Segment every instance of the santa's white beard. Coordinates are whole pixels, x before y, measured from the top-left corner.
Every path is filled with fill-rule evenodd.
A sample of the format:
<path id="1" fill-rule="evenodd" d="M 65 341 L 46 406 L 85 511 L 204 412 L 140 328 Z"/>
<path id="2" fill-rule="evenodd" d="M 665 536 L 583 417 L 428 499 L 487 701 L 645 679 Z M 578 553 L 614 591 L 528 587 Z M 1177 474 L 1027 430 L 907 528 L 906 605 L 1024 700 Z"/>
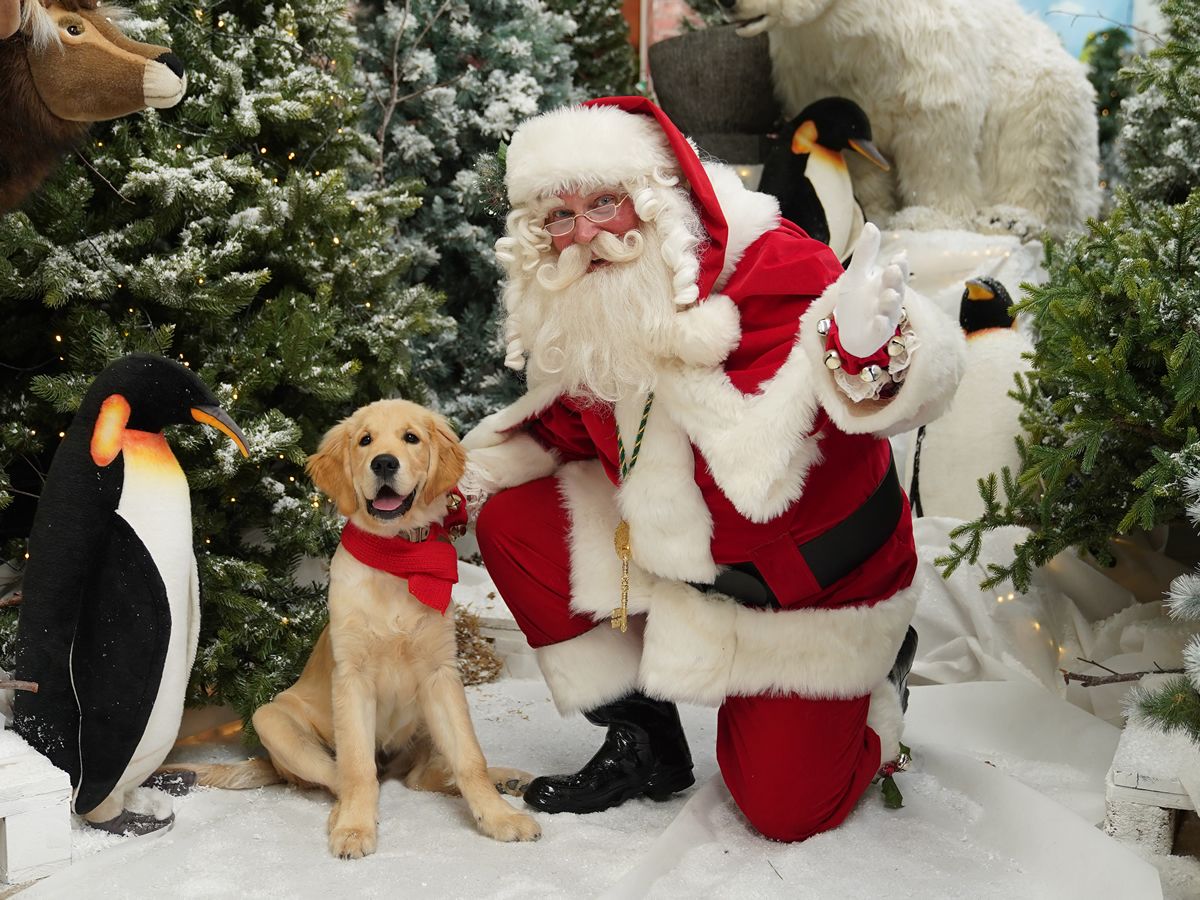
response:
<path id="1" fill-rule="evenodd" d="M 605 263 L 588 273 L 593 254 L 602 258 L 629 256 L 640 238 L 600 233 L 590 246 L 574 244 L 564 250 L 553 268 L 542 267 L 538 277 L 528 279 L 516 316 L 520 338 L 529 355 L 527 372 L 531 385 L 555 382 L 563 393 L 612 402 L 654 389 L 657 372 L 656 363 L 673 322 L 674 308 L 670 269 L 661 257 L 661 243 L 654 228 L 646 227 L 640 234 L 641 252 L 631 261 Z"/>

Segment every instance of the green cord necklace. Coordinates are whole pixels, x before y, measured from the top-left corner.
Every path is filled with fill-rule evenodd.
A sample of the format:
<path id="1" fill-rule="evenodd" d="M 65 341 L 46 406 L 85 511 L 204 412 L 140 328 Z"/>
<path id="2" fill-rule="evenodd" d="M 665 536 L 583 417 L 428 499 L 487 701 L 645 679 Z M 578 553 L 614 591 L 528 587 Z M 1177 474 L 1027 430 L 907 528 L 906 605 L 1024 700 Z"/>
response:
<path id="1" fill-rule="evenodd" d="M 632 558 L 629 524 L 622 519 L 618 525 L 614 534 L 614 543 L 616 554 L 621 563 L 621 597 L 620 606 L 613 609 L 610 618 L 611 627 L 620 629 L 623 633 L 627 631 L 628 615 L 629 565 Z M 619 455 L 619 464 L 622 482 L 626 479 L 633 469 L 638 459 L 655 394 L 651 391 L 646 400 L 633 447 L 627 463 L 625 447 L 621 438 L 619 425 L 615 425 L 615 408 L 614 419 Z"/>

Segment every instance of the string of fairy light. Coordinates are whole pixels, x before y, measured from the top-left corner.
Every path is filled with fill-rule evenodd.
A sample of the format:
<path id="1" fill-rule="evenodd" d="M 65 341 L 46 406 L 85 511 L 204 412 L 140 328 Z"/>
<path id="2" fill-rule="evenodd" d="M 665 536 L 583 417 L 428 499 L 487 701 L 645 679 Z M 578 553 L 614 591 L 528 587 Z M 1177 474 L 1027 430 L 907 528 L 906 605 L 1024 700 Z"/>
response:
<path id="1" fill-rule="evenodd" d="M 1018 595 L 1016 591 L 996 593 L 995 600 L 996 605 L 1010 604 L 1018 602 Z M 1067 651 L 1066 646 L 1049 633 L 1050 629 L 1047 629 L 1047 642 L 1050 649 L 1057 652 L 1060 659 Z M 1042 634 L 1043 628 L 1041 621 L 1031 616 L 1028 624 L 1036 636 Z M 985 580 L 988 575 L 981 565 L 975 564 Z M 1021 600 L 1027 595 L 1022 593 Z"/>

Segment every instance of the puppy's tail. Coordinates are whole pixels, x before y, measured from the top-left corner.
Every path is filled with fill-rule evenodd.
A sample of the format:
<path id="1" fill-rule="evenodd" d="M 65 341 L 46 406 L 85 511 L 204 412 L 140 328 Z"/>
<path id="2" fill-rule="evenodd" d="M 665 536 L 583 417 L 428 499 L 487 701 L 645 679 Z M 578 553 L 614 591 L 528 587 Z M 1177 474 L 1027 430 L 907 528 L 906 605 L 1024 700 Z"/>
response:
<path id="1" fill-rule="evenodd" d="M 268 758 L 258 757 L 231 764 L 175 764 L 161 767 L 157 772 L 164 773 L 174 772 L 195 774 L 195 784 L 234 790 L 250 789 L 285 782 L 284 777 L 277 771 Z"/>

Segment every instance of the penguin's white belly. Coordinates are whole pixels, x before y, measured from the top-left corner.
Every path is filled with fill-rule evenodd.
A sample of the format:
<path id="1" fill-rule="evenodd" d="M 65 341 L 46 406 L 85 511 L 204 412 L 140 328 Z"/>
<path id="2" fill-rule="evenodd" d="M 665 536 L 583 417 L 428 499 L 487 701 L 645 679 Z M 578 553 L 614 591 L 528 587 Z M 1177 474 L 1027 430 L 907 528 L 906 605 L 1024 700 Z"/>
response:
<path id="1" fill-rule="evenodd" d="M 113 793 L 139 784 L 161 764 L 177 738 L 193 649 L 189 645 L 199 615 L 198 596 L 192 589 L 194 558 L 189 490 L 185 475 L 163 440 L 160 447 L 124 447 L 124 483 L 116 513 L 126 520 L 146 548 L 163 580 L 170 617 L 170 638 L 157 695 L 144 733 Z"/>
<path id="2" fill-rule="evenodd" d="M 1029 361 L 1021 357 L 1033 347 L 1025 336 L 1011 329 L 990 329 L 968 336 L 967 365 L 949 410 L 941 417 L 927 425 L 920 452 L 919 487 L 923 515 L 952 517 L 967 520 L 977 518 L 985 509 L 977 484 L 978 480 L 1007 467 L 1016 475 L 1021 462 L 1014 439 L 1023 431 L 1019 421 L 1021 405 L 1007 393 L 1015 388 L 1013 372 L 1029 370 Z"/>
<path id="3" fill-rule="evenodd" d="M 822 206 L 829 231 L 829 245 L 841 261 L 849 255 L 862 226 L 862 213 L 854 197 L 850 176 L 840 154 L 833 154 L 822 149 L 818 149 L 811 153 L 805 172 Z"/>

